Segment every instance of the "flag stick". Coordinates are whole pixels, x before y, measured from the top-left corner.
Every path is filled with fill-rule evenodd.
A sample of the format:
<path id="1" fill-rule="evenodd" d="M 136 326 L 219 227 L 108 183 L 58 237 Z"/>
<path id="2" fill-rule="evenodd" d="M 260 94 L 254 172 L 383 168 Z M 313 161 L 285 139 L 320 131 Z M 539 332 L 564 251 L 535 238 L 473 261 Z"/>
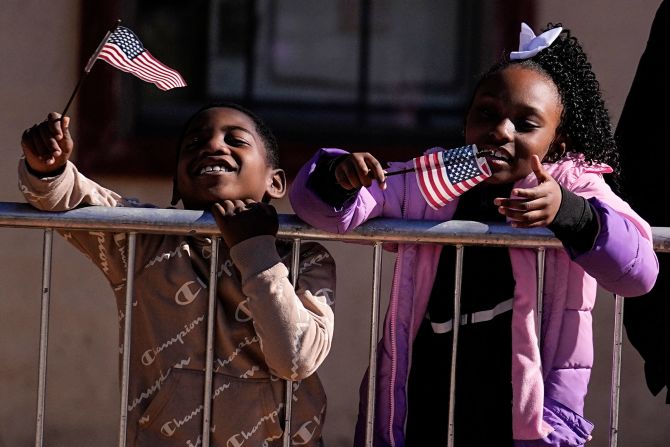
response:
<path id="1" fill-rule="evenodd" d="M 411 167 L 413 168 L 409 168 L 401 170 L 388 172 L 389 171 L 384 171 L 384 172 L 387 177 L 389 176 L 411 172 L 415 171 L 415 168 Z"/>
<path id="2" fill-rule="evenodd" d="M 384 172 L 387 177 L 389 176 L 406 173 L 415 171 L 414 167 L 410 168 L 409 168 L 401 170 L 388 172 L 389 171 L 384 170 Z M 492 151 L 485 150 L 481 150 L 476 154 L 477 158 L 489 156 L 495 158 L 496 158 Z"/>
<path id="3" fill-rule="evenodd" d="M 121 19 L 118 19 L 112 28 L 108 30 L 104 37 L 88 61 L 82 72 L 78 81 L 60 117 L 64 117 L 78 91 L 84 79 L 88 74 L 91 70 L 95 62 L 103 47 L 107 42 L 111 35 L 121 23 Z"/>

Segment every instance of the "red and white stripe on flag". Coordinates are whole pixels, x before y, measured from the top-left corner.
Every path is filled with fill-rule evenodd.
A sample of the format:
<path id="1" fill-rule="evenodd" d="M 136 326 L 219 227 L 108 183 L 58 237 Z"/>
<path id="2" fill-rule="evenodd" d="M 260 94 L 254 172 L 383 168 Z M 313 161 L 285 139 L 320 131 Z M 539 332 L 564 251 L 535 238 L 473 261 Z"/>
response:
<path id="1" fill-rule="evenodd" d="M 143 51 L 140 55 L 132 59 L 127 58 L 124 52 L 114 44 L 107 43 L 103 48 L 98 57 L 115 67 L 125 72 L 130 73 L 147 82 L 154 83 L 160 90 L 169 90 L 173 88 L 186 86 L 186 83 L 179 73 L 171 69 L 163 64 L 151 55 L 147 50 Z"/>
<path id="2" fill-rule="evenodd" d="M 426 202 L 434 209 L 439 209 L 465 192 L 491 176 L 491 170 L 484 158 L 477 158 L 477 145 L 471 145 L 458 148 L 433 152 L 413 159 L 414 168 L 419 188 Z"/>
<path id="3" fill-rule="evenodd" d="M 130 73 L 147 82 L 153 83 L 162 90 L 169 90 L 173 88 L 187 86 L 180 73 L 162 63 L 146 50 L 135 33 L 126 27 L 118 26 L 110 35 L 97 57 L 115 67 L 125 72 Z"/>

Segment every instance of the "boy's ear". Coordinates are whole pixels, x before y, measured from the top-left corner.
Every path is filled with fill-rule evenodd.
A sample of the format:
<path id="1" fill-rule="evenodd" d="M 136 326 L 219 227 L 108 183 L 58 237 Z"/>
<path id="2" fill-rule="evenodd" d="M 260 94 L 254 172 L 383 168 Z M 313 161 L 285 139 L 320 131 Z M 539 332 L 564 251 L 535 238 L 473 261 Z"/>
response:
<path id="1" fill-rule="evenodd" d="M 273 169 L 268 179 L 268 186 L 266 190 L 266 197 L 270 199 L 279 199 L 283 197 L 286 193 L 287 185 L 286 175 L 283 169 Z"/>

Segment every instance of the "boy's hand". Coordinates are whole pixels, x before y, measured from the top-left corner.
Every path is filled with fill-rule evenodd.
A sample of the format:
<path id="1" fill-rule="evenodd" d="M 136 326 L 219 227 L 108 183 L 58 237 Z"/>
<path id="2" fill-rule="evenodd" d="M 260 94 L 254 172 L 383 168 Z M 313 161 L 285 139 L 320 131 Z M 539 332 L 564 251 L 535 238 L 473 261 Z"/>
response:
<path id="1" fill-rule="evenodd" d="M 30 128 L 24 131 L 21 142 L 22 148 L 29 166 L 35 172 L 46 175 L 56 171 L 66 164 L 72 153 L 74 145 L 69 130 L 70 117 L 64 116 L 61 120 L 61 115 L 51 111 L 45 121 Z"/>
<path id="2" fill-rule="evenodd" d="M 224 241 L 228 247 L 232 247 L 238 243 L 250 238 L 261 235 L 276 235 L 279 227 L 277 213 L 275 209 L 272 205 L 260 202 L 256 202 L 250 198 L 245 200 L 226 200 L 213 205 L 211 211 L 223 236 Z"/>
<path id="3" fill-rule="evenodd" d="M 538 187 L 523 189 L 512 189 L 512 195 L 521 197 L 520 199 L 496 198 L 493 203 L 498 206 L 498 211 L 510 219 L 512 226 L 525 228 L 547 226 L 553 221 L 560 207 L 562 197 L 560 186 L 543 167 L 538 157 L 533 155 L 531 161 L 533 171 L 538 181 Z"/>
<path id="4" fill-rule="evenodd" d="M 373 180 L 377 180 L 382 189 L 386 189 L 386 177 L 384 171 L 379 162 L 375 157 L 368 153 L 352 153 L 341 161 L 336 167 L 334 172 L 337 183 L 344 188 L 348 190 L 359 188 L 363 186 L 368 187 L 371 185 Z"/>

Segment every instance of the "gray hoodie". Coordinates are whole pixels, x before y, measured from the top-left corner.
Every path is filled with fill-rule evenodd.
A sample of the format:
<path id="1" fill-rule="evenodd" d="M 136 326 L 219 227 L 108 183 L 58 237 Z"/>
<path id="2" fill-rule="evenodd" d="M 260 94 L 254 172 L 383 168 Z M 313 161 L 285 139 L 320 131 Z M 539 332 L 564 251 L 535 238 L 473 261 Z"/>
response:
<path id="1" fill-rule="evenodd" d="M 215 324 L 214 378 L 212 389 L 211 445 L 228 447 L 281 445 L 284 405 L 284 379 L 294 380 L 292 428 L 293 445 L 321 446 L 321 431 L 325 419 L 326 399 L 316 370 L 328 354 L 333 336 L 334 316 L 335 265 L 331 256 L 321 245 L 313 243 L 302 244 L 298 285 L 294 288 L 289 280 L 290 247 L 271 236 L 257 236 L 229 248 L 220 243 Z M 171 235 L 139 234 L 137 238 L 128 405 L 128 446 L 198 446 L 201 442 L 206 338 L 210 240 L 204 237 Z M 84 205 L 114 206 L 139 206 L 85 177 L 69 162 L 61 175 L 39 179 L 28 172 L 23 159 L 19 163 L 19 186 L 28 202 L 40 210 L 63 211 Z M 124 319 L 127 251 L 125 234 L 100 231 L 61 231 L 64 237 L 93 261 L 104 274 L 115 293 L 118 311 L 120 353 L 122 348 Z"/>

